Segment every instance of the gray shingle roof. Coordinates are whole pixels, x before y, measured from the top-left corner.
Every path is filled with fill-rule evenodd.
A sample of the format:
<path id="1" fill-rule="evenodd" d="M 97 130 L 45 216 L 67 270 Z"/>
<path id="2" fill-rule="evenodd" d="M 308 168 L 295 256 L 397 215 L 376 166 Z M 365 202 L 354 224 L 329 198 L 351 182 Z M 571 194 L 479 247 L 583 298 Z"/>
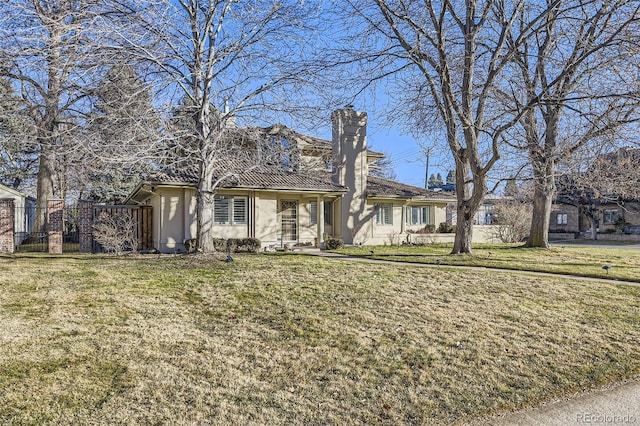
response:
<path id="1" fill-rule="evenodd" d="M 331 172 L 324 170 L 313 170 L 301 172 L 287 171 L 277 167 L 257 166 L 231 176 L 221 183 L 223 188 L 231 188 L 314 191 L 329 192 L 345 192 L 347 188 L 332 182 Z M 442 199 L 454 199 L 453 195 L 446 194 L 374 176 L 367 176 L 367 196 L 381 198 L 411 198 L 422 197 Z M 197 174 L 191 169 L 184 168 L 159 172 L 148 179 L 148 183 L 165 184 L 175 183 L 195 185 L 198 181 Z M 218 179 L 217 175 L 214 179 Z"/>
<path id="2" fill-rule="evenodd" d="M 330 173 L 302 172 L 288 171 L 278 167 L 260 166 L 248 167 L 243 171 L 231 175 L 222 182 L 221 187 L 226 188 L 236 188 L 281 190 L 296 190 L 330 192 L 342 192 L 347 191 L 345 187 L 332 182 Z M 175 183 L 196 185 L 198 181 L 197 173 L 192 169 L 187 168 L 168 170 L 157 173 L 149 177 L 148 182 L 164 184 Z M 220 173 L 214 179 L 219 179 Z"/>
<path id="3" fill-rule="evenodd" d="M 429 190 L 422 188 L 374 176 L 368 176 L 367 181 L 367 197 L 394 198 L 406 198 L 425 197 L 443 199 L 449 199 L 454 200 L 454 197 L 451 195 Z"/>

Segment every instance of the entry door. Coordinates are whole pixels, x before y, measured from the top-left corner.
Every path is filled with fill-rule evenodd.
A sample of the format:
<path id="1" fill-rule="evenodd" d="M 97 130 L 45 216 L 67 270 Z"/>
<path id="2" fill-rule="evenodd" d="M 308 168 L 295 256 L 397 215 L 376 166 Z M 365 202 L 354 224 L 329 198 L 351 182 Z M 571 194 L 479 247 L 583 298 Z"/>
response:
<path id="1" fill-rule="evenodd" d="M 294 200 L 281 200 L 281 217 L 282 237 L 283 241 L 297 241 L 298 237 L 298 202 Z"/>

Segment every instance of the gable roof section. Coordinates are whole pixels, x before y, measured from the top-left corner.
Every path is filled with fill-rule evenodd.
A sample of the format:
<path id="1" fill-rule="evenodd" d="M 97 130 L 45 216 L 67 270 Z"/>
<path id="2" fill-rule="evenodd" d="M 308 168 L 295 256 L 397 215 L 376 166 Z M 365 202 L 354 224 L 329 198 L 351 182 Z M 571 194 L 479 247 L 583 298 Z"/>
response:
<path id="1" fill-rule="evenodd" d="M 367 196 L 373 198 L 424 198 L 435 199 L 446 202 L 455 200 L 454 195 L 445 194 L 406 184 L 370 175 L 367 178 Z"/>
<path id="2" fill-rule="evenodd" d="M 29 197 L 25 194 L 17 190 L 7 186 L 3 184 L 0 184 L 0 198 L 15 198 L 13 197 L 23 198 L 27 198 L 31 199 L 31 197 Z M 7 196 L 2 194 L 8 194 L 8 197 Z"/>

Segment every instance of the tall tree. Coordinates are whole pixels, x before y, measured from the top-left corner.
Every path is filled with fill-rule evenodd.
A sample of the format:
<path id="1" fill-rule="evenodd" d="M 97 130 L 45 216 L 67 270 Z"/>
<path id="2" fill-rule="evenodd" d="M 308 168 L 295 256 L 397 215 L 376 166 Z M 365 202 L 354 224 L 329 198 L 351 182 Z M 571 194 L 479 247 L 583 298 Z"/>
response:
<path id="1" fill-rule="evenodd" d="M 118 63 L 109 67 L 92 94 L 93 106 L 86 119 L 83 148 L 78 162 L 84 165 L 79 171 L 82 177 L 77 180 L 86 182 L 84 197 L 95 201 L 113 204 L 118 204 L 123 200 L 144 175 L 154 170 L 153 163 L 161 157 L 162 149 L 158 142 L 161 138 L 162 123 L 160 115 L 152 105 L 151 93 L 132 66 L 125 63 Z"/>
<path id="2" fill-rule="evenodd" d="M 201 251 L 213 252 L 213 202 L 215 189 L 224 178 L 241 173 L 249 164 L 256 163 L 255 154 L 243 149 L 243 139 L 255 139 L 255 135 L 248 134 L 235 124 L 244 117 L 260 117 L 270 106 L 283 107 L 284 98 L 275 99 L 276 88 L 301 79 L 301 70 L 291 68 L 299 49 L 304 46 L 298 30 L 310 13 L 305 13 L 306 2 L 263 0 L 249 1 L 227 0 L 151 0 L 140 2 L 122 2 L 121 10 L 131 18 L 129 30 L 120 40 L 127 48 L 154 66 L 160 75 L 167 96 L 179 99 L 185 98 L 192 107 L 191 126 L 187 132 L 174 134 L 172 145 L 182 145 L 184 154 L 188 157 L 182 161 L 198 169 L 197 202 L 198 239 Z M 171 89 L 175 95 L 167 94 Z"/>
<path id="3" fill-rule="evenodd" d="M 552 2 L 532 17 L 525 26 L 516 25 L 527 3 L 523 1 L 467 0 L 463 2 L 444 1 L 438 2 L 410 0 L 377 0 L 370 2 L 350 0 L 351 13 L 360 18 L 361 32 L 356 40 L 366 40 L 357 60 L 364 66 L 370 66 L 366 73 L 370 82 L 392 76 L 402 85 L 405 116 L 413 126 L 424 126 L 424 117 L 434 110 L 438 124 L 445 128 L 446 140 L 456 165 L 457 223 L 453 253 L 471 253 L 474 216 L 488 191 L 487 176 L 501 156 L 499 149 L 504 132 L 516 123 L 513 118 L 505 117 L 493 107 L 492 96 L 499 86 L 506 67 L 513 59 L 513 54 L 532 33 L 544 15 L 555 6 Z M 509 36 L 514 34 L 515 43 L 507 43 Z"/>
<path id="4" fill-rule="evenodd" d="M 26 106 L 20 96 L 16 94 L 14 89 L 11 85 L 11 81 L 5 78 L 0 78 L 0 182 L 16 189 L 23 189 L 24 183 L 33 177 L 37 158 L 34 145 L 29 142 L 32 130 L 29 121 L 25 118 Z"/>
<path id="5" fill-rule="evenodd" d="M 74 149 L 67 147 L 78 124 L 78 111 L 84 110 L 85 93 L 83 89 L 92 75 L 91 70 L 96 64 L 92 40 L 97 36 L 89 27 L 96 18 L 104 2 L 93 0 L 9 0 L 0 3 L 0 77 L 8 79 L 21 96 L 25 106 L 24 110 L 34 130 L 32 143 L 37 154 L 37 180 L 36 191 L 39 213 L 35 219 L 34 231 L 44 227 L 47 200 L 60 194 L 56 182 L 57 161 L 63 157 L 64 149 Z"/>
<path id="6" fill-rule="evenodd" d="M 637 80 L 638 57 L 634 52 L 640 39 L 640 3 L 632 0 L 620 0 L 604 2 L 569 0 L 560 2 L 547 0 L 546 4 L 533 3 L 523 10 L 519 24 L 521 28 L 529 24 L 531 14 L 541 14 L 539 8 L 548 9 L 551 4 L 555 4 L 548 14 L 543 15 L 543 23 L 535 34 L 524 41 L 518 39 L 518 32 L 508 40 L 511 46 L 521 45 L 515 50 L 513 76 L 504 80 L 507 84 L 501 92 L 506 110 L 522 116 L 521 129 L 504 139 L 510 144 L 527 153 L 534 183 L 533 216 L 527 247 L 548 247 L 548 232 L 552 202 L 556 189 L 557 164 L 566 160 L 583 147 L 613 139 L 617 131 L 639 119 L 640 85 Z"/>

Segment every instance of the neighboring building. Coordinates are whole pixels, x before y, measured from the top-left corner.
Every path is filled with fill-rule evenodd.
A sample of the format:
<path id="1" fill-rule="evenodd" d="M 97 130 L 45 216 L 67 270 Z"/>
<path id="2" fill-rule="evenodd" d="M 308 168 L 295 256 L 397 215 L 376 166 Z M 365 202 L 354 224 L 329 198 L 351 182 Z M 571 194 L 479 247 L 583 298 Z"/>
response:
<path id="1" fill-rule="evenodd" d="M 28 236 L 32 229 L 35 217 L 35 199 L 7 186 L 0 184 L 0 199 L 12 199 L 14 202 L 15 211 L 14 222 L 14 232 L 16 243 L 17 245 L 24 240 Z"/>
<path id="2" fill-rule="evenodd" d="M 253 166 L 234 181 L 223 182 L 214 199 L 214 231 L 220 238 L 240 238 L 253 237 L 260 240 L 263 247 L 302 244 L 320 245 L 327 236 L 342 238 L 346 244 L 390 244 L 406 240 L 411 232 L 435 227 L 446 220 L 446 206 L 455 200 L 452 195 L 428 190 L 369 175 L 368 171 L 384 155 L 366 149 L 366 113 L 345 109 L 332 113 L 333 139 L 329 141 L 298 134 L 280 125 L 264 129 L 266 134 L 285 137 L 300 160 L 300 167 L 285 169 L 273 166 Z M 184 241 L 196 237 L 196 198 L 197 170 L 192 169 L 159 173 L 140 183 L 127 199 L 127 203 L 153 206 L 153 245 L 162 252 L 183 251 Z"/>
<path id="3" fill-rule="evenodd" d="M 557 233 L 581 233 L 595 230 L 598 233 L 615 233 L 640 234 L 640 201 L 638 197 L 638 184 L 640 180 L 640 149 L 626 147 L 598 157 L 584 175 L 578 175 L 577 177 L 567 176 L 558 181 L 559 190 L 552 209 L 550 232 Z"/>
<path id="4" fill-rule="evenodd" d="M 580 232 L 583 226 L 584 219 L 581 217 L 579 207 L 569 204 L 555 202 L 552 206 L 549 228 L 549 233 L 573 233 Z"/>

